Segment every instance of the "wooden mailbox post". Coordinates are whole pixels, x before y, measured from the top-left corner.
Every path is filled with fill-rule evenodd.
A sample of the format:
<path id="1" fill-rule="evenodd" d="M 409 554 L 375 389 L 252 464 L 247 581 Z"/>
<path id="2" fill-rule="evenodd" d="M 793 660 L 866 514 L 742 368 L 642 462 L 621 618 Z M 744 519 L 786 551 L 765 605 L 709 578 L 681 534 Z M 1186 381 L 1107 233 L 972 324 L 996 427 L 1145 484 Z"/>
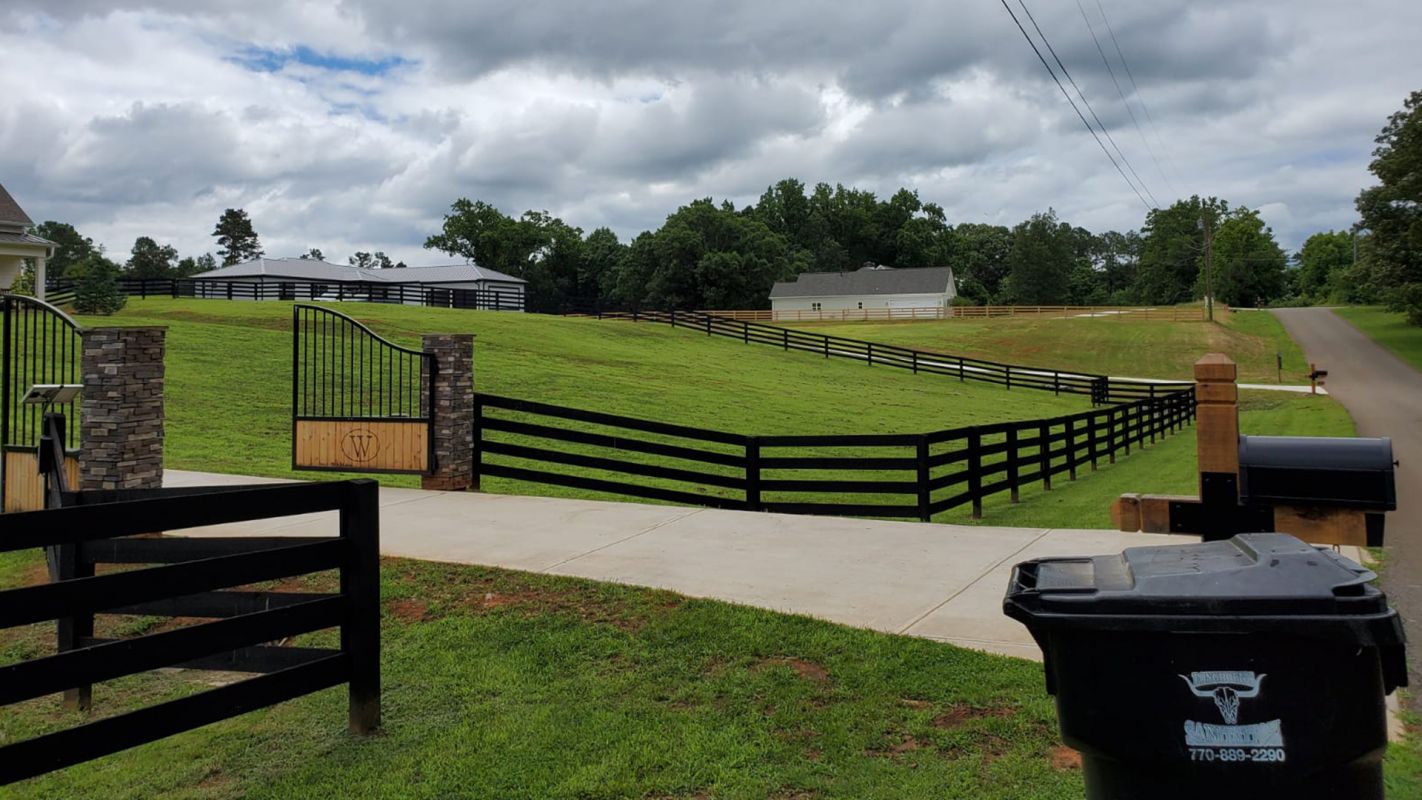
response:
<path id="1" fill-rule="evenodd" d="M 1240 437 L 1235 363 L 1224 354 L 1206 354 L 1195 365 L 1197 421 L 1198 496 L 1125 494 L 1112 503 L 1112 519 L 1120 531 L 1197 534 L 1206 540 L 1226 539 L 1237 533 L 1281 531 L 1317 544 L 1368 546 L 1381 545 L 1384 515 L 1376 511 L 1324 503 L 1316 505 L 1241 502 Z"/>

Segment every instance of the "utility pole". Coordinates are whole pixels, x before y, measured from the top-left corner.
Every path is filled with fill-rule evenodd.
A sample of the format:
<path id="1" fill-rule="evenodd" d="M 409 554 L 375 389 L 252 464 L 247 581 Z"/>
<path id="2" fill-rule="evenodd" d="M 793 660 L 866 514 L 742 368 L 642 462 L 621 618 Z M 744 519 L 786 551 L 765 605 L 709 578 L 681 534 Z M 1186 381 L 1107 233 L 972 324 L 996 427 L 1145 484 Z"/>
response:
<path id="1" fill-rule="evenodd" d="M 1212 243 L 1211 214 L 1207 211 L 1202 217 L 1201 223 L 1203 228 L 1204 240 L 1205 282 L 1207 318 L 1209 322 L 1214 322 L 1213 309 L 1214 294 L 1213 289 Z"/>

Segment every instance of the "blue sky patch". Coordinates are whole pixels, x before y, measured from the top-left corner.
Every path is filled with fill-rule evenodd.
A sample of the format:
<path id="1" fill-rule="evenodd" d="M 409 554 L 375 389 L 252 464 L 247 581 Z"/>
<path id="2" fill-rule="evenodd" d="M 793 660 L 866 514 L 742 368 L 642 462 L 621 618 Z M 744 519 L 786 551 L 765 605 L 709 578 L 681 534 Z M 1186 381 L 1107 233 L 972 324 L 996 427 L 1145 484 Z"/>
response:
<path id="1" fill-rule="evenodd" d="M 328 53 L 322 53 L 304 45 L 282 49 L 249 46 L 243 49 L 230 60 L 254 71 L 263 72 L 276 72 L 291 64 L 298 64 L 332 71 L 351 72 L 374 76 L 383 75 L 395 69 L 410 65 L 412 61 L 397 55 L 389 55 L 376 58 L 344 57 Z"/>

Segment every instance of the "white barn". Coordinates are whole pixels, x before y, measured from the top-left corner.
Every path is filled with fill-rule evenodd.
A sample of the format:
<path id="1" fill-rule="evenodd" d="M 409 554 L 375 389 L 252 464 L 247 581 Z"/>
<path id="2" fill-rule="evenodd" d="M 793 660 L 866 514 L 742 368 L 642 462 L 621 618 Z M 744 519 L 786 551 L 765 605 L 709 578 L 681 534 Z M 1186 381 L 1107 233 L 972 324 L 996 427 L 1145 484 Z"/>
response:
<path id="1" fill-rule="evenodd" d="M 836 312 L 862 310 L 947 308 L 957 295 L 952 267 L 936 267 L 899 269 L 871 264 L 850 272 L 802 273 L 793 281 L 775 283 L 770 294 L 773 316 L 777 318 L 794 316 L 783 312 Z"/>
<path id="2" fill-rule="evenodd" d="M 355 300 L 431 306 L 524 309 L 525 280 L 472 264 L 464 264 L 386 269 L 368 269 L 311 259 L 289 258 L 258 258 L 253 260 L 193 275 L 193 296 L 209 298 Z"/>

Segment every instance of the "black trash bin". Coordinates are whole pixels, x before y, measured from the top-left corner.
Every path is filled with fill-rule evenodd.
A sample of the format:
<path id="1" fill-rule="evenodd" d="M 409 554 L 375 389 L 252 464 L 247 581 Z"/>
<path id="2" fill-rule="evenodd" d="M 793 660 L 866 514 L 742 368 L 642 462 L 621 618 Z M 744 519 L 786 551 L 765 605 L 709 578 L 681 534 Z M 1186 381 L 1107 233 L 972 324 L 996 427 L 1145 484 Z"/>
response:
<path id="1" fill-rule="evenodd" d="M 1407 682 L 1401 621 L 1371 581 L 1373 573 L 1331 551 L 1318 549 L 1284 533 L 1255 533 L 1201 544 L 1132 548 L 1111 556 L 1038 559 L 1015 566 L 1003 611 L 1027 626 L 1044 653 L 1047 691 L 1055 696 L 1063 741 L 1082 752 L 1088 798 L 1301 800 L 1305 798 L 1383 798 L 1381 760 L 1387 744 L 1384 696 Z"/>

